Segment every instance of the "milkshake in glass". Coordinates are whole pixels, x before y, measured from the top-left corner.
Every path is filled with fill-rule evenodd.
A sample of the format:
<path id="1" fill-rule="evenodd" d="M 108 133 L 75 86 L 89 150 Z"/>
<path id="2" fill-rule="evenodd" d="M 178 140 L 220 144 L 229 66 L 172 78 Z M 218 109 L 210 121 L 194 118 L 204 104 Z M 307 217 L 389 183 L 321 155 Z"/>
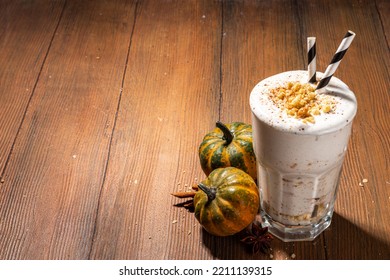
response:
<path id="1" fill-rule="evenodd" d="M 307 84 L 308 76 L 307 71 L 289 71 L 267 78 L 256 85 L 250 94 L 250 104 L 252 112 L 253 141 L 257 162 L 258 180 L 261 196 L 261 214 L 263 221 L 263 226 L 267 226 L 272 234 L 284 241 L 313 240 L 330 225 L 334 207 L 341 170 L 351 131 L 352 122 L 357 110 L 357 103 L 354 94 L 345 83 L 335 77 L 331 79 L 324 92 L 320 94 L 315 92 L 315 85 Z M 317 77 L 322 78 L 322 73 L 317 72 Z"/>

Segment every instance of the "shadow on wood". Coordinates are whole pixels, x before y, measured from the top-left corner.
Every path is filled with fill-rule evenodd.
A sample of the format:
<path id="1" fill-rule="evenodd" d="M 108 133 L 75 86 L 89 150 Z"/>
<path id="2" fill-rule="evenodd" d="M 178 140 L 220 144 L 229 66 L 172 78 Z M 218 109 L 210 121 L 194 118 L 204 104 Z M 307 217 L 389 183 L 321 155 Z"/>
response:
<path id="1" fill-rule="evenodd" d="M 343 259 L 362 260 L 381 259 L 390 260 L 390 244 L 376 236 L 374 236 L 380 233 L 374 232 L 370 233 L 367 229 L 364 229 L 356 225 L 342 216 L 336 213 L 334 213 L 332 221 L 331 229 L 326 231 L 325 235 L 327 255 L 328 259 Z"/>
<path id="2" fill-rule="evenodd" d="M 286 243 L 281 241 L 276 238 L 271 243 L 272 250 L 267 254 L 258 253 L 254 255 L 248 247 L 240 241 L 241 235 L 237 235 L 226 237 L 221 237 L 213 236 L 204 230 L 202 232 L 202 242 L 208 249 L 215 259 L 238 260 L 249 259 L 301 259 L 305 260 L 320 259 L 350 259 L 355 260 L 386 259 L 390 259 L 390 245 L 384 241 L 370 233 L 362 229 L 338 214 L 334 213 L 331 227 L 313 241 L 303 242 L 290 242 Z M 345 236 L 345 238 L 340 238 L 340 236 Z"/>
<path id="3" fill-rule="evenodd" d="M 241 241 L 246 235 L 243 231 L 232 236 L 223 237 L 213 236 L 203 229 L 202 232 L 202 242 L 208 249 L 212 255 L 215 259 L 230 260 L 260 260 L 278 258 L 289 259 L 294 251 L 294 243 L 285 243 L 275 238 L 271 241 L 271 248 L 268 252 L 264 253 L 264 252 L 253 253 L 252 246 L 245 244 Z"/>

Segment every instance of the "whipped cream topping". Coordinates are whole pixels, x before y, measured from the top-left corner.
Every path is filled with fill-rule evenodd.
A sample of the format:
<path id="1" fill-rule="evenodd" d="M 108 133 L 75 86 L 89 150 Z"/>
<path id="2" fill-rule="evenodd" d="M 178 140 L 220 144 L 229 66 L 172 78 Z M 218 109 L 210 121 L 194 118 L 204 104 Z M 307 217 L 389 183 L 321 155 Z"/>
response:
<path id="1" fill-rule="evenodd" d="M 255 86 L 250 95 L 250 105 L 253 113 L 264 122 L 273 127 L 279 130 L 288 131 L 298 134 L 322 134 L 335 131 L 343 127 L 352 120 L 356 113 L 357 109 L 357 103 L 354 93 L 349 89 L 347 85 L 337 78 L 333 76 L 327 87 L 325 92 L 318 95 L 318 99 L 327 103 L 331 100 L 334 105 L 331 111 L 326 113 L 322 112 L 317 115 L 313 115 L 315 122 L 305 122 L 288 114 L 288 112 L 277 106 L 271 97 L 274 90 L 279 87 L 284 87 L 290 82 L 294 83 L 298 82 L 302 84 L 307 83 L 308 77 L 307 71 L 297 70 L 282 73 L 272 76 L 262 81 Z M 317 72 L 317 77 L 320 79 L 324 73 Z"/>

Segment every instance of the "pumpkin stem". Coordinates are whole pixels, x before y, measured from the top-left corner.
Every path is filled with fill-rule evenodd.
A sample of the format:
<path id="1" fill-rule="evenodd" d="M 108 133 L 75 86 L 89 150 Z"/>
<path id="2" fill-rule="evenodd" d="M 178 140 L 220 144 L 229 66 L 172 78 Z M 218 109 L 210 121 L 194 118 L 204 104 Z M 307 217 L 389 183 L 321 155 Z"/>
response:
<path id="1" fill-rule="evenodd" d="M 234 137 L 234 135 L 232 133 L 222 122 L 218 121 L 217 120 L 216 125 L 217 127 L 222 130 L 223 134 L 224 134 L 223 139 L 226 140 L 226 144 L 224 145 L 229 145 L 232 141 Z"/>
<path id="2" fill-rule="evenodd" d="M 210 187 L 210 188 L 203 184 L 204 183 L 199 183 L 198 185 L 199 189 L 203 191 L 205 194 L 206 192 L 206 194 L 208 198 L 208 202 L 210 202 L 216 198 L 216 188 L 214 187 Z"/>

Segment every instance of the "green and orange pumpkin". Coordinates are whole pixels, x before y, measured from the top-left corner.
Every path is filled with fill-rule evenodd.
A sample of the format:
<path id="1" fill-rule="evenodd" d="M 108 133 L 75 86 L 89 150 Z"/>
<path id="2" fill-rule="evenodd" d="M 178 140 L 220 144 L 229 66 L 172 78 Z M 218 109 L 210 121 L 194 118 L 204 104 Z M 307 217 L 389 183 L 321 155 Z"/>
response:
<path id="1" fill-rule="evenodd" d="M 200 165 L 207 176 L 215 169 L 225 167 L 236 167 L 246 172 L 255 180 L 257 179 L 256 164 L 256 159 L 253 148 L 252 137 L 252 126 L 248 124 L 240 122 L 234 122 L 226 125 L 218 121 L 214 130 L 205 135 L 199 149 Z"/>
<path id="2" fill-rule="evenodd" d="M 241 231 L 253 222 L 258 212 L 259 206 L 259 192 L 256 184 L 252 177 L 245 172 L 235 167 L 229 167 L 225 168 L 218 168 L 211 172 L 207 178 L 198 185 L 199 189 L 195 195 L 194 200 L 195 212 L 195 216 L 205 230 L 214 235 L 219 236 L 227 236 L 235 234 Z"/>

